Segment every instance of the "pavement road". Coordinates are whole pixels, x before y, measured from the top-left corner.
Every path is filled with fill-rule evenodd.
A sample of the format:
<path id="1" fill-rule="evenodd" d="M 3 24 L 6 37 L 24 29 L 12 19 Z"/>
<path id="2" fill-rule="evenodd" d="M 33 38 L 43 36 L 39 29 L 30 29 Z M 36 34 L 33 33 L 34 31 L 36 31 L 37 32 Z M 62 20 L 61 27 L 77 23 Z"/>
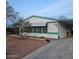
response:
<path id="1" fill-rule="evenodd" d="M 55 43 L 53 41 L 52 43 L 54 43 L 54 44 L 52 44 L 50 48 L 42 52 L 42 53 L 38 55 L 31 59 L 73 59 L 73 38 L 66 38 L 64 39 L 56 40 Z M 25 59 L 26 59 L 26 58 L 25 57 Z"/>

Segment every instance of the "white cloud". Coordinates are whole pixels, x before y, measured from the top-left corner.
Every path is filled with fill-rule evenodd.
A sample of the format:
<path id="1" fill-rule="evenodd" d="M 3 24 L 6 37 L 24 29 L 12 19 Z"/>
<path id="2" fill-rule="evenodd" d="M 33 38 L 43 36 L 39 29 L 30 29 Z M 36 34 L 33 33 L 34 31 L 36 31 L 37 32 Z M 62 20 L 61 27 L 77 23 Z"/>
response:
<path id="1" fill-rule="evenodd" d="M 73 2 L 72 4 L 72 0 L 57 0 L 53 3 L 48 5 L 49 6 L 44 6 L 39 10 L 38 10 L 34 13 L 40 15 L 45 15 L 58 16 L 65 15 L 72 14 L 72 8 L 73 10 L 72 6 Z"/>

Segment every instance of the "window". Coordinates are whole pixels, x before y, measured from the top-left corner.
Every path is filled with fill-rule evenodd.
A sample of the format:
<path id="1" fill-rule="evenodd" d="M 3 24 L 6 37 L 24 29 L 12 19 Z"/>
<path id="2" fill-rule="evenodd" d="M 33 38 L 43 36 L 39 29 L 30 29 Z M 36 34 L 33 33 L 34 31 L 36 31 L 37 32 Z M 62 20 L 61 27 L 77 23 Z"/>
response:
<path id="1" fill-rule="evenodd" d="M 41 27 L 38 27 L 38 33 L 41 33 Z"/>
<path id="2" fill-rule="evenodd" d="M 43 27 L 43 32 L 46 33 L 47 32 L 47 28 L 45 27 Z"/>
<path id="3" fill-rule="evenodd" d="M 35 26 L 34 28 L 34 32 L 37 32 L 37 28 Z"/>
<path id="4" fill-rule="evenodd" d="M 37 27 L 31 27 L 32 32 L 31 30 L 31 32 L 38 33 L 46 33 L 47 31 L 47 27 L 45 26 L 37 26 L 39 27 L 35 26 Z"/>
<path id="5" fill-rule="evenodd" d="M 31 32 L 34 32 L 34 28 L 33 27 Z"/>

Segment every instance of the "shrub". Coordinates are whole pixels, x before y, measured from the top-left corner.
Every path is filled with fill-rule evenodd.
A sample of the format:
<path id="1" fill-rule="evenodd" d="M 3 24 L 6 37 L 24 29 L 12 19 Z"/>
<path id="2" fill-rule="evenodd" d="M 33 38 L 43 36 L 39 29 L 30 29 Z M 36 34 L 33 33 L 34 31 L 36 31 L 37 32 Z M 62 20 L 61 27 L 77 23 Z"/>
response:
<path id="1" fill-rule="evenodd" d="M 45 40 L 46 42 L 50 42 L 50 40 L 48 39 Z"/>

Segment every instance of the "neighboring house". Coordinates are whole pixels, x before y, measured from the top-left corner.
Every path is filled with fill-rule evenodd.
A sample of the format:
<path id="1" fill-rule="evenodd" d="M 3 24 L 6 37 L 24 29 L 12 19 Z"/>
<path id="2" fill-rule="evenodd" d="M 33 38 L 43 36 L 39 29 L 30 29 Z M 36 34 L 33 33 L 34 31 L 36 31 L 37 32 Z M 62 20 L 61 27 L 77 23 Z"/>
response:
<path id="1" fill-rule="evenodd" d="M 67 37 L 68 36 L 67 33 L 70 32 L 71 32 L 71 26 L 72 28 L 73 26 L 73 22 L 72 21 L 74 20 L 61 20 L 50 18 L 38 16 L 32 16 L 28 18 L 23 22 L 26 23 L 24 22 L 29 22 L 30 25 L 30 31 L 28 34 L 27 31 L 22 34 L 28 36 L 40 37 L 53 38 L 57 39 Z M 29 26 L 25 25 L 23 26 L 27 26 L 25 28 L 26 31 L 29 27 Z M 68 31 L 69 29 L 70 31 Z"/>

